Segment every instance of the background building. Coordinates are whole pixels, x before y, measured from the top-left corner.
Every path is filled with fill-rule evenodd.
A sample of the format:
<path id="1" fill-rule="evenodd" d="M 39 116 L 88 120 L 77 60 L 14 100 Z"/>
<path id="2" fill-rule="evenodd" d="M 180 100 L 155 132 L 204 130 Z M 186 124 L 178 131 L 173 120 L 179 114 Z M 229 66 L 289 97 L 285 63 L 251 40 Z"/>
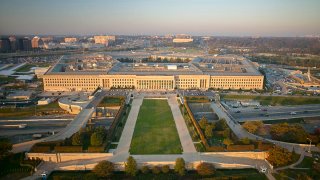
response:
<path id="1" fill-rule="evenodd" d="M 193 40 L 191 36 L 189 35 L 182 34 L 178 34 L 178 36 L 177 34 L 173 40 L 174 43 L 186 43 L 193 42 Z"/>
<path id="2" fill-rule="evenodd" d="M 1 38 L 0 41 L 0 51 L 3 52 L 10 52 L 11 51 L 11 47 L 9 38 Z"/>
<path id="3" fill-rule="evenodd" d="M 115 36 L 94 36 L 94 42 L 97 44 L 102 44 L 107 45 L 111 42 L 115 42 L 116 39 Z"/>
<path id="4" fill-rule="evenodd" d="M 72 43 L 77 42 L 77 38 L 71 37 L 66 37 L 65 39 L 64 37 L 64 42 L 67 43 Z"/>
<path id="5" fill-rule="evenodd" d="M 44 44 L 40 37 L 36 36 L 32 39 L 32 42 L 31 40 L 32 48 L 36 49 L 37 48 L 42 48 Z"/>
<path id="6" fill-rule="evenodd" d="M 18 46 L 19 50 L 24 51 L 30 51 L 32 50 L 32 46 L 31 41 L 28 37 L 23 37 L 25 38 L 20 38 L 18 41 Z"/>

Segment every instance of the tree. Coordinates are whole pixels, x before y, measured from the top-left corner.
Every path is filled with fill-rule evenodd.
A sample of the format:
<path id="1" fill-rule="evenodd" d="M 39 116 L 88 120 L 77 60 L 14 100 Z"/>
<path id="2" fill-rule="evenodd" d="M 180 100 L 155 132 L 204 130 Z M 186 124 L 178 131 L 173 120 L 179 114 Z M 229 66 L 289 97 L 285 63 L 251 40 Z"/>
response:
<path id="1" fill-rule="evenodd" d="M 223 140 L 223 144 L 227 146 L 227 147 L 232 144 L 233 144 L 233 141 L 231 139 L 227 138 L 226 138 Z"/>
<path id="2" fill-rule="evenodd" d="M 152 169 L 152 173 L 155 174 L 159 174 L 161 172 L 159 167 L 157 166 L 153 166 Z"/>
<path id="3" fill-rule="evenodd" d="M 287 123 L 282 123 L 280 124 L 275 124 L 271 125 L 270 129 L 270 133 L 273 139 L 283 141 L 297 143 L 306 143 L 307 141 L 308 134 L 306 132 L 303 128 L 303 127 L 297 124 L 290 125 Z"/>
<path id="4" fill-rule="evenodd" d="M 148 166 L 142 166 L 141 171 L 144 175 L 145 174 L 149 173 L 149 171 L 150 171 Z"/>
<path id="5" fill-rule="evenodd" d="M 199 122 L 199 125 L 201 129 L 205 129 L 206 125 L 207 127 L 208 121 L 205 117 L 204 115 Z"/>
<path id="6" fill-rule="evenodd" d="M 247 121 L 241 126 L 244 128 L 249 132 L 252 133 L 256 133 L 258 129 L 259 129 L 264 126 L 263 122 L 259 121 Z"/>
<path id="7" fill-rule="evenodd" d="M 82 145 L 83 143 L 83 134 L 82 136 L 81 132 L 79 132 L 75 133 L 72 137 L 72 145 L 77 146 L 78 145 Z"/>
<path id="8" fill-rule="evenodd" d="M 131 156 L 129 156 L 125 165 L 125 172 L 129 175 L 134 176 L 136 175 L 138 170 L 137 169 L 137 164 L 135 159 Z"/>
<path id="9" fill-rule="evenodd" d="M 174 168 L 175 172 L 176 172 L 181 176 L 185 175 L 186 172 L 184 171 L 186 171 L 185 166 L 185 162 L 183 158 L 177 158 L 175 164 Z"/>
<path id="10" fill-rule="evenodd" d="M 100 162 L 94 167 L 93 171 L 97 176 L 105 178 L 106 177 L 108 177 L 112 175 L 114 170 L 114 166 L 113 163 L 105 160 Z"/>
<path id="11" fill-rule="evenodd" d="M 250 145 L 250 139 L 246 137 L 247 138 L 244 138 L 240 140 L 242 144 L 248 145 L 249 143 Z"/>
<path id="12" fill-rule="evenodd" d="M 167 173 L 171 170 L 170 169 L 169 165 L 164 165 L 163 167 L 162 165 L 161 171 L 166 174 Z"/>
<path id="13" fill-rule="evenodd" d="M 1 159 L 8 155 L 12 149 L 12 143 L 10 143 L 9 139 L 5 138 L 0 138 L 0 159 Z"/>
<path id="14" fill-rule="evenodd" d="M 103 135 L 101 133 L 95 132 L 91 135 L 90 142 L 92 146 L 101 146 L 103 142 Z"/>
<path id="15" fill-rule="evenodd" d="M 220 131 L 225 130 L 228 126 L 225 120 L 226 119 L 221 119 L 215 123 L 215 127 L 217 127 L 215 129 Z"/>
<path id="16" fill-rule="evenodd" d="M 207 138 L 211 138 L 213 135 L 213 130 L 214 126 L 210 124 L 208 124 L 205 128 L 205 135 Z"/>
<path id="17" fill-rule="evenodd" d="M 268 153 L 268 157 L 267 159 L 272 165 L 276 167 L 283 166 L 289 164 L 292 160 L 292 153 L 290 152 L 286 149 L 276 146 L 274 148 L 270 149 Z"/>
<path id="18" fill-rule="evenodd" d="M 212 175 L 215 173 L 215 168 L 213 164 L 209 163 L 202 162 L 204 163 L 200 163 L 196 168 L 197 171 L 199 175 L 203 176 L 207 176 Z"/>

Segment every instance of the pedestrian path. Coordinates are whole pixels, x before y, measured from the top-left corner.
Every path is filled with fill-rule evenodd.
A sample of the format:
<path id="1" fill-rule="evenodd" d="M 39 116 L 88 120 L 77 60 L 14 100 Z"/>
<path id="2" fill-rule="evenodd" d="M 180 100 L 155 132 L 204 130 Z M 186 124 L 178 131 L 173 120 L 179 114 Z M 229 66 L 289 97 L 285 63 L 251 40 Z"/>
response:
<path id="1" fill-rule="evenodd" d="M 169 96 L 168 98 L 168 102 L 171 109 L 179 136 L 181 144 L 183 149 L 183 153 L 193 153 L 197 152 L 194 145 L 183 117 L 179 108 L 179 105 L 176 99 L 176 96 Z"/>

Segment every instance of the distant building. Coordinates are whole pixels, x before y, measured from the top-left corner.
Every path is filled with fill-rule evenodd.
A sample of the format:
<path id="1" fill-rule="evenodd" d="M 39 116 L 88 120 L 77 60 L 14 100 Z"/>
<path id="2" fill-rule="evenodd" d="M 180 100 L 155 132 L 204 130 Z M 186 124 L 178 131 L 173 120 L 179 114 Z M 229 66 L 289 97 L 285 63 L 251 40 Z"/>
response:
<path id="1" fill-rule="evenodd" d="M 49 37 L 42 37 L 41 40 L 45 43 L 52 42 L 53 41 L 53 37 L 51 36 L 47 36 Z"/>
<path id="2" fill-rule="evenodd" d="M 65 39 L 64 37 L 64 42 L 67 43 L 72 43 L 77 42 L 77 38 L 71 37 L 66 37 Z"/>
<path id="3" fill-rule="evenodd" d="M 115 36 L 94 36 L 95 45 L 96 44 L 101 44 L 108 45 L 110 41 L 111 42 L 114 42 L 115 40 Z"/>
<path id="4" fill-rule="evenodd" d="M 11 50 L 10 40 L 7 38 L 1 38 L 0 41 L 0 51 L 3 52 L 10 52 Z"/>
<path id="5" fill-rule="evenodd" d="M 193 40 L 191 36 L 189 35 L 182 34 L 178 34 L 178 36 L 177 34 L 173 40 L 174 43 L 186 43 L 193 42 Z"/>
<path id="6" fill-rule="evenodd" d="M 32 40 L 31 42 L 32 46 L 32 48 L 42 48 L 44 44 L 42 40 L 40 40 L 42 39 L 37 36 L 35 36 Z"/>
<path id="7" fill-rule="evenodd" d="M 32 50 L 32 46 L 31 41 L 29 38 L 25 37 L 26 38 L 20 38 L 18 41 L 18 46 L 19 50 L 24 51 L 28 51 Z"/>
<path id="8" fill-rule="evenodd" d="M 14 52 L 18 49 L 17 40 L 16 42 L 16 37 L 14 36 L 10 36 L 9 39 L 10 41 L 11 51 Z"/>

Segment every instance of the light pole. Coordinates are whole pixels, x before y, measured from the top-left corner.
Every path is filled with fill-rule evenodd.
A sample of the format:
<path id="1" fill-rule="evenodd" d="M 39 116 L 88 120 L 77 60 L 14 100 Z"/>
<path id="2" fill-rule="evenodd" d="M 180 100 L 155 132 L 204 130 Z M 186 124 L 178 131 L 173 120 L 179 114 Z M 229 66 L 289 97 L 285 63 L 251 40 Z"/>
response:
<path id="1" fill-rule="evenodd" d="M 306 138 L 308 139 L 310 143 L 309 144 L 309 148 L 308 153 L 312 152 L 311 151 L 311 146 L 312 140 L 310 138 Z"/>

